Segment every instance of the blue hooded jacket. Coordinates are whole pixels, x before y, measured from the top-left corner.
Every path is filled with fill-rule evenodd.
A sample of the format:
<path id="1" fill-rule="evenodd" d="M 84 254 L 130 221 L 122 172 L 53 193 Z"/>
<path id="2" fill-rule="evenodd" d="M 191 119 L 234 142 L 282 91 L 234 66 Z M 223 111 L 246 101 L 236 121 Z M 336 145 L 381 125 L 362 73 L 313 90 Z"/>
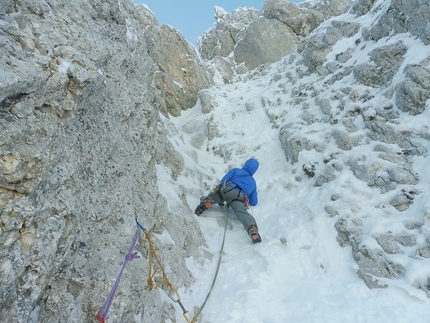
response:
<path id="1" fill-rule="evenodd" d="M 247 160 L 242 168 L 234 168 L 227 173 L 221 180 L 221 183 L 231 181 L 228 185 L 232 187 L 239 186 L 242 190 L 248 197 L 249 203 L 251 206 L 255 206 L 258 202 L 257 189 L 255 179 L 252 177 L 257 170 L 259 166 L 258 161 L 253 158 Z"/>

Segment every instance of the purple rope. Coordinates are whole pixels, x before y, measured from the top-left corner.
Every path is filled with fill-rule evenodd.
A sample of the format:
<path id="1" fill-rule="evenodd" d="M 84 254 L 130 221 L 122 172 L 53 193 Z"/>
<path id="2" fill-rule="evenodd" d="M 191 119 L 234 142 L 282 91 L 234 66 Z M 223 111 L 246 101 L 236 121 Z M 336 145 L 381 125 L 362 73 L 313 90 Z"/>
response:
<path id="1" fill-rule="evenodd" d="M 109 310 L 114 299 L 115 294 L 118 287 L 127 263 L 131 261 L 136 258 L 141 258 L 137 254 L 137 252 L 134 252 L 134 248 L 140 235 L 141 229 L 144 229 L 136 219 L 137 230 L 129 250 L 125 258 L 125 260 L 121 270 L 111 291 L 102 309 L 96 317 L 99 321 L 103 323 L 107 317 Z"/>

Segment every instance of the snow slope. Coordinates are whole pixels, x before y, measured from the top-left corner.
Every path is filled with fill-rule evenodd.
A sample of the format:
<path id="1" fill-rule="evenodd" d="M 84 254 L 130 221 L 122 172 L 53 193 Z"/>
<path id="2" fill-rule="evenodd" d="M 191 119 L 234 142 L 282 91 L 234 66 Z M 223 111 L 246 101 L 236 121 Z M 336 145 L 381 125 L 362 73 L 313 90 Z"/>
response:
<path id="1" fill-rule="evenodd" d="M 226 170 L 232 167 L 241 167 L 246 158 L 255 157 L 260 161 L 260 167 L 255 176 L 258 186 L 260 203 L 251 210 L 258 223 L 263 240 L 261 244 L 253 245 L 242 226 L 230 209 L 228 215 L 229 224 L 221 266 L 214 289 L 207 304 L 203 310 L 203 322 L 414 322 L 427 322 L 430 314 L 430 300 L 426 298 L 425 293 L 409 286 L 401 281 L 385 289 L 370 290 L 356 274 L 350 247 L 341 248 L 336 240 L 337 233 L 334 227 L 337 217 L 330 218 L 324 210 L 325 203 L 333 193 L 340 191 L 338 180 L 317 188 L 310 179 L 297 184 L 291 171 L 291 165 L 287 162 L 277 136 L 277 130 L 273 129 L 262 107 L 248 113 L 241 102 L 254 99 L 264 81 L 255 84 L 234 84 L 215 91 L 219 100 L 219 106 L 214 112 L 219 128 L 226 132 L 208 147 L 221 146 L 231 151 L 231 159 L 227 164 L 210 150 L 193 148 L 190 144 L 191 136 L 184 132 L 177 148 L 185 156 L 198 156 L 186 159 L 187 177 L 181 177 L 177 183 L 188 188 L 187 199 L 191 209 L 197 205 L 204 186 L 193 173 L 206 171 L 210 177 L 206 182 L 208 186 L 215 186 Z M 214 255 L 212 260 L 188 259 L 188 264 L 197 281 L 192 287 L 179 290 L 184 306 L 200 306 L 208 293 L 216 267 L 224 229 L 222 208 L 216 206 L 197 219 L 207 239 L 207 247 L 201 247 Z M 178 129 L 191 122 L 196 124 L 207 118 L 197 106 L 173 121 Z M 358 194 L 350 197 L 353 203 L 365 205 L 370 197 Z M 429 271 L 430 261 L 422 260 L 421 270 Z M 160 184 L 163 194 L 169 194 L 169 185 Z M 178 309 L 178 323 L 183 320 L 180 309 Z"/>

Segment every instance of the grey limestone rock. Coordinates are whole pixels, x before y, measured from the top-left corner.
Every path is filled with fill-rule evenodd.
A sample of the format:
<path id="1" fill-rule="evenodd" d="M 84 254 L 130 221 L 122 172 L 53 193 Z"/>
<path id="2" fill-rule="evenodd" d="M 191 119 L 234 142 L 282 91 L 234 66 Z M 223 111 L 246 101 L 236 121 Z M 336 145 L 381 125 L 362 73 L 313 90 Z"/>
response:
<path id="1" fill-rule="evenodd" d="M 248 69 L 242 64 L 238 66 L 235 63 L 233 57 L 226 57 L 216 56 L 209 62 L 213 68 L 213 74 L 214 82 L 217 83 L 216 80 L 221 79 L 221 84 L 227 84 L 232 83 L 235 76 L 248 72 Z"/>
<path id="2" fill-rule="evenodd" d="M 306 37 L 324 21 L 332 17 L 338 16 L 346 12 L 350 9 L 354 2 L 350 0 L 335 0 L 312 2 L 305 2 L 297 4 L 286 0 L 269 0 L 265 2 L 262 13 L 266 17 L 270 19 L 276 19 L 282 22 L 288 26 L 300 37 Z"/>
<path id="3" fill-rule="evenodd" d="M 292 164 L 295 164 L 299 159 L 299 154 L 303 149 L 308 150 L 315 149 L 318 151 L 323 151 L 325 146 L 324 142 L 313 142 L 305 137 L 295 137 L 294 132 L 286 127 L 281 127 L 279 134 L 280 142 L 288 161 Z"/>
<path id="4" fill-rule="evenodd" d="M 325 17 L 324 15 L 316 10 L 301 7 L 301 6 L 292 2 L 283 0 L 267 0 L 264 4 L 262 15 L 269 19 L 274 19 L 278 20 L 293 30 L 297 36 L 306 37 L 324 21 Z"/>
<path id="5" fill-rule="evenodd" d="M 330 206 L 326 206 L 325 209 L 325 211 L 330 215 L 328 216 L 333 217 L 339 214 L 337 210 L 334 208 Z"/>
<path id="6" fill-rule="evenodd" d="M 430 259 L 430 246 L 426 246 L 428 247 L 421 248 L 417 250 L 417 254 L 421 257 L 423 257 L 429 259 Z"/>
<path id="7" fill-rule="evenodd" d="M 248 69 L 253 69 L 262 64 L 275 62 L 290 52 L 295 46 L 298 40 L 296 34 L 287 26 L 277 20 L 260 17 L 252 22 L 247 29 L 245 35 L 238 42 L 234 49 L 234 55 L 235 61 L 239 64 L 243 62 Z"/>
<path id="8" fill-rule="evenodd" d="M 325 20 L 331 17 L 339 15 L 347 11 L 354 2 L 350 0 L 331 0 L 327 1 L 297 4 L 284 0 L 270 0 L 265 2 L 264 7 L 261 13 L 253 8 L 238 8 L 231 14 L 219 7 L 215 7 L 215 25 L 207 31 L 197 40 L 202 58 L 209 61 L 217 56 L 227 57 L 233 53 L 234 60 L 239 63 L 244 63 L 248 69 L 253 69 L 262 64 L 269 64 L 277 61 L 291 52 L 294 47 L 314 30 Z M 345 26 L 337 26 L 327 34 L 325 41 L 332 42 L 335 38 L 340 39 L 342 32 L 352 33 L 358 26 L 352 26 L 347 23 L 333 23 Z M 310 49 L 307 55 L 311 55 Z"/>
<path id="9" fill-rule="evenodd" d="M 319 97 L 319 96 L 315 98 L 315 104 L 320 107 L 323 113 L 327 115 L 331 115 L 331 111 L 332 107 L 331 105 L 331 101 L 327 98 Z"/>
<path id="10" fill-rule="evenodd" d="M 425 110 L 427 101 L 430 97 L 430 76 L 429 65 L 416 65 L 412 66 L 408 65 L 405 69 L 405 74 L 407 79 L 400 84 L 396 92 L 396 104 L 399 109 L 403 111 L 408 112 L 412 115 L 416 115 L 420 114 Z"/>
<path id="11" fill-rule="evenodd" d="M 208 91 L 203 90 L 198 93 L 198 97 L 200 101 L 202 108 L 202 112 L 206 114 L 209 113 L 214 110 L 215 107 L 218 106 L 218 105 L 214 98 Z"/>
<path id="12" fill-rule="evenodd" d="M 201 90 L 208 87 L 212 84 L 206 65 L 200 58 L 195 50 L 177 30 L 167 25 L 153 25 L 146 28 L 144 35 L 149 54 L 159 69 L 154 72 L 154 80 L 156 90 L 154 94 L 158 109 L 165 115 L 179 116 L 181 111 L 194 106 L 197 100 L 197 93 Z"/>
<path id="13" fill-rule="evenodd" d="M 351 37 L 359 30 L 359 24 L 332 20 L 327 28 L 321 30 L 317 30 L 308 37 L 298 44 L 297 49 L 302 56 L 303 63 L 308 67 L 311 73 L 320 72 L 322 67 L 327 61 L 326 55 L 330 52 L 332 46 L 341 39 Z M 322 73 L 328 74 L 329 70 Z"/>
<path id="14" fill-rule="evenodd" d="M 430 21 L 430 7 L 426 1 L 418 0 L 412 0 L 408 1 L 400 0 L 392 0 L 386 11 L 376 24 L 373 25 L 370 29 L 363 32 L 364 39 L 370 39 L 377 41 L 382 38 L 396 34 L 409 32 L 414 36 L 418 37 L 422 40 L 424 44 L 430 44 L 430 36 L 428 32 L 428 26 L 427 22 Z M 374 1 L 364 0 L 366 1 L 361 1 L 355 6 L 366 7 L 373 5 Z"/>
<path id="15" fill-rule="evenodd" d="M 335 179 L 336 177 L 335 173 L 335 169 L 330 165 L 326 165 L 322 170 L 322 171 L 318 173 L 315 179 L 315 186 L 321 186 Z"/>
<path id="16" fill-rule="evenodd" d="M 386 253 L 391 254 L 395 254 L 399 252 L 400 248 L 398 243 L 396 239 L 390 234 L 385 234 L 375 239 L 377 240 L 377 241 Z"/>
<path id="17" fill-rule="evenodd" d="M 358 146 L 367 142 L 368 141 L 366 137 L 361 135 L 350 135 L 347 133 L 343 131 L 334 131 L 333 133 L 333 137 L 338 147 L 343 150 L 350 150 L 354 147 Z"/>
<path id="18" fill-rule="evenodd" d="M 415 135 L 410 132 L 406 131 L 401 132 L 395 130 L 395 124 L 392 124 L 382 117 L 376 116 L 376 117 L 366 121 L 366 126 L 370 131 L 367 136 L 372 140 L 377 140 L 384 143 L 389 144 L 397 144 L 402 150 L 404 154 L 409 155 L 422 155 L 427 153 L 427 149 L 414 138 Z"/>
<path id="19" fill-rule="evenodd" d="M 391 45 L 383 46 L 374 50 L 369 54 L 370 58 L 369 63 L 359 65 L 354 68 L 354 74 L 358 81 L 363 84 L 375 87 L 384 86 L 388 86 L 392 80 L 393 76 L 397 73 L 399 68 L 402 63 L 404 54 L 406 53 L 407 49 L 402 42 Z"/>
<path id="20" fill-rule="evenodd" d="M 161 233 L 169 227 L 173 241 L 166 265 L 182 268 L 169 277 L 179 285 L 189 285 L 193 280 L 185 266 L 183 253 L 198 253 L 196 249 L 204 240 L 192 217 L 182 216 L 180 222 L 173 221 L 165 199 L 157 189 L 156 163 L 172 169 L 172 180 L 183 170 L 183 160 L 174 150 L 160 124 L 160 115 L 153 102 L 154 74 L 162 73 L 153 60 L 170 54 L 149 46 L 144 34 L 146 29 L 161 28 L 152 13 L 143 6 L 137 6 L 130 0 L 119 1 L 80 0 L 72 1 L 52 0 L 48 1 L 7 0 L 0 3 L 0 173 L 0 322 L 28 322 L 32 313 L 38 313 L 39 322 L 62 322 L 66 316 L 80 322 L 91 322 L 102 307 L 119 271 L 136 229 L 135 216 L 152 232 Z M 141 259 L 132 261 L 121 282 L 110 316 L 113 321 L 132 322 L 137 314 L 143 321 L 159 322 L 175 318 L 172 309 L 163 305 L 159 295 L 144 288 L 136 288 L 135 282 L 148 275 L 148 265 Z M 187 78 L 203 85 L 208 84 L 203 65 L 193 70 L 200 60 L 189 62 L 184 44 L 177 49 L 185 55 L 181 66 L 197 76 Z M 189 84 L 185 75 L 177 79 L 196 99 L 198 89 Z M 142 235 L 136 248 L 139 253 L 147 254 L 148 247 Z M 165 78 L 174 78 L 184 70 L 164 70 Z M 192 99 L 178 94 L 177 101 L 187 103 L 182 108 L 190 107 Z M 193 228 L 187 237 L 177 233 L 183 225 Z M 171 36 L 181 43 L 181 37 L 169 30 Z M 181 214 L 188 214 L 186 207 L 182 206 Z M 161 247 L 161 243 L 155 238 L 153 242 Z"/>
<path id="21" fill-rule="evenodd" d="M 351 160 L 348 160 L 347 164 L 350 168 L 355 176 L 359 179 L 365 182 L 368 182 L 375 178 L 376 172 L 376 170 L 371 167 L 366 161 L 368 160 L 367 156 L 361 155 L 363 156 L 359 156 L 349 159 Z"/>
<path id="22" fill-rule="evenodd" d="M 245 29 L 252 21 L 258 17 L 259 13 L 258 9 L 247 7 L 240 7 L 231 13 L 229 13 L 222 8 L 217 6 L 214 7 L 215 14 L 214 16 L 216 21 L 214 26 L 203 33 L 197 40 L 201 57 L 206 60 L 211 60 L 217 56 L 226 57 L 230 55 L 233 51 L 235 46 L 239 40 Z"/>
<path id="23" fill-rule="evenodd" d="M 417 241 L 416 236 L 408 234 L 404 235 L 398 235 L 397 234 L 396 239 L 402 246 L 407 247 L 412 247 L 416 245 L 417 243 Z"/>
<path id="24" fill-rule="evenodd" d="M 357 272 L 360 278 L 362 278 L 366 284 L 370 288 L 384 288 L 388 286 L 385 284 L 381 284 L 376 277 L 389 278 L 396 278 L 400 276 L 405 272 L 405 268 L 401 264 L 395 263 L 382 253 L 380 252 L 369 249 L 364 246 L 357 250 L 354 254 L 354 258 L 359 267 Z"/>
<path id="25" fill-rule="evenodd" d="M 357 1 L 349 0 L 330 0 L 328 1 L 323 1 L 317 2 L 315 6 L 317 10 L 323 14 L 326 19 L 329 17 L 335 17 L 343 14 L 349 11 L 351 8 L 356 2 Z M 306 7 L 306 2 L 305 2 L 301 4 L 301 6 Z"/>
<path id="26" fill-rule="evenodd" d="M 353 5 L 351 9 L 351 13 L 359 15 L 364 15 L 368 13 L 372 8 L 376 0 L 357 0 Z"/>
<path id="27" fill-rule="evenodd" d="M 251 113 L 262 105 L 275 132 L 279 128 L 279 141 L 287 159 L 296 169 L 292 176 L 295 185 L 305 185 L 310 182 L 323 188 L 326 182 L 339 180 L 342 196 L 331 191 L 324 207 L 329 217 L 340 216 L 335 225 L 339 246 L 350 246 L 360 276 L 370 288 L 386 286 L 378 278 L 396 279 L 406 272 L 396 259 L 430 257 L 427 210 L 420 214 L 413 207 L 428 196 L 422 190 L 423 175 L 415 173 L 415 162 L 424 163 L 428 157 L 428 124 L 414 130 L 401 118 L 425 115 L 429 105 L 429 59 L 406 65 L 413 52 L 401 42 L 385 44 L 398 35 L 410 38 L 409 33 L 428 45 L 428 5 L 422 0 L 386 0 L 383 6 L 374 7 L 376 0 L 357 0 L 350 13 L 357 15 L 373 14 L 368 19 L 376 19 L 367 30 L 346 18 L 326 19 L 347 10 L 349 1 L 336 0 L 305 3 L 299 6 L 283 1 L 267 1 L 263 14 L 252 8 L 242 8 L 230 14 L 216 8 L 216 26 L 202 37 L 199 43 L 203 58 L 212 60 L 211 71 L 177 30 L 159 23 L 146 6 L 137 6 L 130 0 L 51 0 L 47 1 L 5 0 L 0 5 L 0 322 L 24 322 L 37 313 L 40 322 L 59 322 L 71 316 L 80 322 L 93 321 L 114 282 L 136 229 L 134 220 L 137 216 L 151 234 L 168 232 L 174 243 L 153 239 L 167 266 L 178 268 L 169 277 L 176 287 L 189 286 L 194 280 L 187 268 L 184 258 L 198 256 L 204 239 L 184 197 L 187 188 L 178 185 L 178 199 L 166 201 L 157 185 L 157 169 L 165 167 L 173 183 L 184 170 L 184 160 L 167 138 L 168 133 L 176 131 L 165 126 L 166 117 L 179 115 L 182 110 L 200 103 L 207 120 L 196 126 L 187 124 L 180 130 L 188 133 L 195 148 L 202 149 L 206 142 L 223 134 L 210 112 L 217 108 L 216 97 L 205 90 L 217 76 L 225 83 L 234 82 L 237 75 L 254 68 L 251 74 L 243 75 L 243 82 L 269 74 L 263 65 L 278 60 L 296 46 L 289 58 L 273 67 L 277 69 L 260 101 L 241 102 L 240 107 Z M 176 320 L 174 306 L 164 303 L 159 294 L 135 285 L 149 274 L 148 263 L 136 259 L 129 264 L 111 311 L 112 322 L 164 322 Z M 395 232 L 383 231 L 371 236 L 368 229 L 374 222 L 373 212 L 395 224 L 398 215 L 401 229 Z M 372 40 L 372 48 L 367 61 L 357 67 L 353 61 L 368 49 L 360 43 Z M 298 107 L 296 123 L 282 124 L 290 106 Z M 369 206 L 363 207 L 348 199 L 350 194 L 369 196 Z M 233 151 L 214 146 L 213 153 L 230 161 Z M 148 245 L 142 236 L 135 250 L 143 255 L 148 255 Z M 412 286 L 428 290 L 428 277 L 421 277 Z M 309 152 L 321 159 L 310 163 L 302 157 Z M 297 171 L 299 161 L 309 178 L 305 181 Z M 339 41 L 348 41 L 348 49 L 336 52 Z M 260 37 L 265 33 L 273 33 L 273 37 Z M 361 243 L 366 240 L 372 243 L 371 247 Z"/>
<path id="28" fill-rule="evenodd" d="M 389 203 L 399 211 L 404 211 L 409 208 L 410 204 L 414 203 L 413 202 L 414 197 L 415 193 L 413 192 L 407 192 L 404 190 L 394 197 Z"/>
<path id="29" fill-rule="evenodd" d="M 283 98 L 283 104 L 301 107 L 299 121 L 287 125 L 280 123 L 279 136 L 287 160 L 294 165 L 312 150 L 325 152 L 324 165 L 305 163 L 302 170 L 311 175 L 317 185 L 323 185 L 334 176 L 333 182 L 352 171 L 353 177 L 347 175 L 345 183 L 352 186 L 353 193 L 378 196 L 379 202 L 374 204 L 375 212 L 396 223 L 396 216 L 406 222 L 411 221 L 417 225 L 404 225 L 405 231 L 378 233 L 376 238 L 362 231 L 374 225 L 372 211 L 363 211 L 366 207 L 347 202 L 343 199 L 332 201 L 333 205 L 324 206 L 328 216 L 343 216 L 334 224 L 338 233 L 337 240 L 341 246 L 351 246 L 353 255 L 358 267 L 357 273 L 371 289 L 388 286 L 377 277 L 395 279 L 405 275 L 402 258 L 429 257 L 428 245 L 421 242 L 428 229 L 428 215 L 421 214 L 417 207 L 425 198 L 420 190 L 423 183 L 423 175 L 416 173 L 414 162 L 428 158 L 428 126 L 420 115 L 426 116 L 429 105 L 429 59 L 419 55 L 414 64 L 406 64 L 416 49 L 409 45 L 409 39 L 428 45 L 428 6 L 425 0 L 406 1 L 394 0 L 382 3 L 371 0 L 359 0 L 354 3 L 350 13 L 357 16 L 369 14 L 376 20 L 365 27 L 350 20 L 350 14 L 324 22 L 298 43 L 296 52 L 282 63 L 293 65 L 288 76 L 291 80 L 283 88 L 290 86 L 291 102 Z M 323 139 L 317 145 L 313 130 L 319 128 L 321 122 L 331 126 L 329 130 L 316 131 Z M 277 3 L 281 9 L 286 4 L 279 1 L 271 1 L 273 12 L 268 16 L 269 8 L 265 11 L 266 18 L 275 16 Z M 404 125 L 406 119 L 424 122 L 416 130 Z M 338 158 L 330 159 L 324 147 L 337 148 Z M 420 277 L 420 282 L 412 282 L 412 286 L 426 290 L 426 277 Z M 337 50 L 339 42 L 349 43 L 347 49 Z M 317 83 L 310 85 L 305 82 L 310 78 Z M 276 123 L 276 114 L 272 114 L 271 122 Z M 338 90 L 329 87 L 336 82 Z M 369 241 L 369 246 L 361 244 L 364 240 Z M 363 63 L 363 53 L 369 56 Z M 296 182 L 304 181 L 296 175 Z M 340 89 L 342 83 L 348 84 Z"/>

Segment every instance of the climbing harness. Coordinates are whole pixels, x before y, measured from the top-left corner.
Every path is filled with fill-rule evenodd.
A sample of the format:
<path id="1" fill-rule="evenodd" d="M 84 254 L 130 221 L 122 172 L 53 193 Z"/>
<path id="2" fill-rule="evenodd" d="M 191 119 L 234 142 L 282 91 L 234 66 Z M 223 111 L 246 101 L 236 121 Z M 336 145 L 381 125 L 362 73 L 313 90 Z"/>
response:
<path id="1" fill-rule="evenodd" d="M 229 180 L 223 182 L 222 185 L 222 189 L 220 190 L 221 194 L 225 194 L 237 188 L 238 192 L 237 198 L 233 199 L 233 201 L 236 200 L 243 202 L 245 205 L 245 207 L 247 207 L 249 202 L 248 200 L 248 196 L 244 190 L 237 184 L 233 181 L 233 179 L 247 177 L 252 175 L 249 174 L 240 174 L 242 175 L 238 175 L 234 176 Z M 225 189 L 227 185 L 231 188 L 225 192 Z M 243 196 L 243 200 L 240 198 L 240 194 L 244 195 Z M 234 186 L 229 185 L 229 184 L 233 184 Z"/>
<path id="2" fill-rule="evenodd" d="M 125 258 L 125 260 L 121 270 L 111 291 L 101 311 L 97 314 L 96 319 L 101 323 L 105 323 L 109 310 L 111 306 L 121 279 L 126 266 L 129 262 L 136 258 L 141 258 L 136 254 L 138 253 L 133 251 L 136 244 L 140 234 L 141 230 L 145 230 L 145 228 L 139 223 L 137 219 L 136 220 L 137 229 L 131 245 L 129 250 Z"/>
<path id="3" fill-rule="evenodd" d="M 159 258 L 155 251 L 155 249 L 148 232 L 144 226 L 136 218 L 135 221 L 137 226 L 137 230 L 133 239 L 132 243 L 128 252 L 121 270 L 111 291 L 103 307 L 96 317 L 99 323 L 105 323 L 117 289 L 118 287 L 127 263 L 136 258 L 140 258 L 134 250 L 136 244 L 140 235 L 141 231 L 143 231 L 148 242 L 149 248 L 148 254 L 149 268 L 149 277 L 147 281 L 149 285 L 149 289 L 152 290 L 159 287 L 164 284 L 169 288 L 168 296 L 181 307 L 185 320 L 189 323 L 193 323 L 197 322 L 197 316 L 200 315 L 210 296 L 214 287 L 219 270 L 223 253 L 227 227 L 227 218 L 228 204 L 224 204 L 225 222 L 223 238 L 219 257 L 216 270 L 208 293 L 204 301 L 197 311 L 191 319 L 188 317 L 189 313 L 185 308 L 181 301 L 179 294 L 173 287 L 167 276 Z M 154 275 L 160 271 L 163 279 L 154 286 Z M 158 266 L 154 269 L 154 258 Z"/>

